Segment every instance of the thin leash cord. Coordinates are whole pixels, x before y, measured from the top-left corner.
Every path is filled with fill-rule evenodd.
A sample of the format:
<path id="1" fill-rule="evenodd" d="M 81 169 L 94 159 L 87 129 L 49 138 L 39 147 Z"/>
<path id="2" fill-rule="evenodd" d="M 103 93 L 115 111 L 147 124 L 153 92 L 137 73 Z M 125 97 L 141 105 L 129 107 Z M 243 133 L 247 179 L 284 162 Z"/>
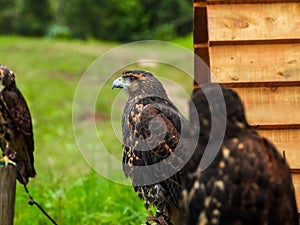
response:
<path id="1" fill-rule="evenodd" d="M 58 225 L 51 217 L 41 206 L 41 205 L 36 202 L 30 194 L 28 189 L 26 185 L 23 184 L 25 190 L 28 195 L 28 196 L 30 200 L 29 200 L 28 204 L 32 206 L 32 205 L 36 205 L 43 214 L 55 225 Z"/>
<path id="2" fill-rule="evenodd" d="M 35 205 L 39 208 L 39 210 L 53 223 L 51 224 L 58 225 L 51 217 L 41 206 L 41 205 L 36 202 L 31 195 L 26 185 L 25 184 L 21 184 L 24 186 L 25 191 L 27 194 L 29 198 L 29 202 L 28 203 L 30 206 Z M 19 171 L 17 169 L 18 174 L 20 175 Z"/>

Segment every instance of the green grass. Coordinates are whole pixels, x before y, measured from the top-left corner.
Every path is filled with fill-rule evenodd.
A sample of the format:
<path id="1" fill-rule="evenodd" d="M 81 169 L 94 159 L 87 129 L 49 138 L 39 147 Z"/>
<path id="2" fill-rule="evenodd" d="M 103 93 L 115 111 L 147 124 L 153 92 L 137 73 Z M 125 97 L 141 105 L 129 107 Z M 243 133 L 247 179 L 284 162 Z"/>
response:
<path id="1" fill-rule="evenodd" d="M 179 45 L 188 49 L 193 50 L 193 35 L 191 32 L 191 34 L 185 37 L 179 38 L 173 41 L 175 43 Z"/>
<path id="2" fill-rule="evenodd" d="M 32 114 L 35 140 L 35 164 L 37 172 L 37 177 L 30 180 L 29 189 L 33 196 L 59 224 L 86 225 L 107 224 L 143 224 L 147 215 L 142 202 L 137 198 L 131 186 L 118 184 L 104 178 L 94 171 L 83 158 L 76 144 L 72 124 L 72 110 L 74 94 L 78 83 L 82 75 L 96 58 L 118 45 L 117 43 L 111 43 L 95 41 L 86 42 L 76 41 L 57 41 L 53 40 L 10 36 L 0 36 L 0 63 L 6 65 L 15 72 L 17 84 L 27 100 Z M 115 98 L 119 95 L 119 91 L 111 91 L 111 82 L 116 76 L 103 86 L 103 93 L 96 103 L 96 123 L 99 137 L 117 159 L 121 159 L 121 145 L 112 128 L 111 123 L 121 124 L 121 117 L 111 119 L 111 114 L 113 110 L 111 106 Z M 30 225 L 44 225 L 51 224 L 44 215 L 40 213 L 36 207 L 31 207 L 27 204 L 28 198 L 22 186 L 18 183 L 15 210 L 15 224 Z M 180 70 L 166 65 L 159 65 L 154 69 L 157 74 L 166 74 L 165 77 L 181 84 L 188 91 L 192 89 L 191 81 L 187 82 L 185 77 L 180 75 Z M 191 49 L 191 36 L 175 41 L 175 42 Z M 88 126 L 82 132 L 88 134 L 90 127 Z M 88 143 L 92 146 L 98 146 L 94 143 Z M 121 109 L 116 115 L 120 115 Z"/>

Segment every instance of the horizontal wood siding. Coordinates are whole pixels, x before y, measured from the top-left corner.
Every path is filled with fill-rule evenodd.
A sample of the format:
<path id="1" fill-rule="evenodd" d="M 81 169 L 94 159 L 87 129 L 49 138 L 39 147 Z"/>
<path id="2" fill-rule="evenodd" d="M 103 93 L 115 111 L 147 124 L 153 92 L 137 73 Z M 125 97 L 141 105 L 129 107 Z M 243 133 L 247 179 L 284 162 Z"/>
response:
<path id="1" fill-rule="evenodd" d="M 282 0 L 206 0 L 207 4 L 244 4 L 248 3 L 249 4 L 266 3 L 281 3 L 284 1 Z M 291 2 L 299 2 L 299 0 L 285 0 L 284 2 L 286 3 Z M 199 1 L 194 1 L 197 2 Z"/>
<path id="2" fill-rule="evenodd" d="M 274 83 L 274 85 L 279 85 L 275 83 L 281 82 L 283 86 L 285 82 L 291 82 L 300 82 L 300 44 L 272 44 L 270 45 L 244 45 L 222 46 L 218 46 L 210 47 L 210 55 L 211 57 L 210 62 L 212 74 L 216 76 L 219 82 L 224 83 L 234 83 L 242 85 L 243 83 L 256 82 L 263 82 Z"/>
<path id="3" fill-rule="evenodd" d="M 253 125 L 290 125 L 291 127 L 295 124 L 300 124 L 300 86 L 298 87 L 261 87 L 239 88 L 234 88 L 242 99 L 244 103 L 247 117 L 250 124 Z"/>
<path id="4" fill-rule="evenodd" d="M 293 182 L 296 194 L 296 199 L 298 208 L 298 212 L 299 212 L 300 206 L 300 173 L 294 173 L 292 179 L 293 177 Z"/>
<path id="5" fill-rule="evenodd" d="M 280 152 L 282 155 L 284 150 L 286 157 L 287 161 L 292 168 L 300 168 L 300 159 L 299 161 L 300 150 L 299 146 L 300 140 L 300 129 L 265 129 L 261 130 L 258 130 L 258 133 L 264 137 L 265 137 L 273 143 L 274 143 L 276 147 Z"/>
<path id="6" fill-rule="evenodd" d="M 209 34 L 209 41 L 216 41 L 241 40 L 283 40 L 296 39 L 300 38 L 300 7 L 299 3 L 276 3 L 272 4 L 236 4 L 226 5 L 228 4 L 220 5 L 208 5 L 207 7 Z"/>
<path id="7" fill-rule="evenodd" d="M 211 67 L 211 73 L 203 73 L 203 68 L 195 66 L 195 77 L 202 83 L 208 79 L 213 82 L 218 82 L 237 91 L 244 102 L 247 117 L 251 125 L 263 136 L 269 139 L 276 146 L 280 153 L 285 152 L 286 158 L 292 170 L 298 205 L 300 212 L 300 15 L 300 0 L 294 0 L 200 0 L 194 0 L 194 44 L 195 54 L 202 58 Z M 199 76 L 207 78 L 201 80 Z M 203 18 L 205 14 L 207 18 Z"/>

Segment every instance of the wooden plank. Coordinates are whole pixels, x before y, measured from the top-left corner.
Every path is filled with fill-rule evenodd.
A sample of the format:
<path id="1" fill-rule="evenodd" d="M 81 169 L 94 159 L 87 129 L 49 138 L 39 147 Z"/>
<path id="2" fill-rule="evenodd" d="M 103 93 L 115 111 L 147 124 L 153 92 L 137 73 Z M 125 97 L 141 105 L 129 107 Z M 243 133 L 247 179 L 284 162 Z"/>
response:
<path id="1" fill-rule="evenodd" d="M 250 124 L 257 125 L 283 125 L 290 124 L 291 126 L 294 124 L 300 124 L 300 87 L 253 87 L 251 88 L 233 88 L 237 91 L 244 103 L 247 117 Z"/>
<path id="2" fill-rule="evenodd" d="M 259 87 L 274 87 L 272 88 L 279 87 L 296 86 L 300 86 L 300 81 L 291 81 L 275 82 L 272 81 L 268 82 L 242 82 L 240 83 L 238 82 L 222 83 L 222 85 L 227 87 L 229 88 L 246 87 L 254 87 L 252 86 Z"/>
<path id="3" fill-rule="evenodd" d="M 300 129 L 275 129 L 273 130 L 258 130 L 258 133 L 264 137 L 265 137 L 273 143 L 281 154 L 285 151 L 287 161 L 289 164 L 291 168 L 296 168 L 300 169 L 300 150 L 299 146 L 300 142 Z"/>
<path id="4" fill-rule="evenodd" d="M 300 44 L 283 44 L 279 45 L 275 44 L 273 45 L 257 45 L 253 46 L 249 45 L 235 46 L 218 46 L 210 47 L 210 61 L 211 71 L 218 81 L 222 83 L 238 83 L 238 84 L 250 82 L 289 82 L 300 81 Z"/>
<path id="5" fill-rule="evenodd" d="M 298 212 L 300 212 L 300 173 L 296 173 L 298 174 L 293 174 L 293 176 L 292 177 L 295 190 L 296 194 L 296 199 L 298 208 Z"/>
<path id="6" fill-rule="evenodd" d="M 205 0 L 204 1 L 202 0 L 200 1 L 194 1 L 193 6 L 195 7 L 193 8 L 200 7 L 206 7 L 207 5 L 207 4 Z"/>
<path id="7" fill-rule="evenodd" d="M 275 124 L 271 125 L 267 124 L 261 125 L 263 124 L 257 124 L 255 125 L 249 125 L 252 127 L 257 130 L 267 130 L 284 129 L 300 129 L 300 124 Z"/>
<path id="8" fill-rule="evenodd" d="M 211 46 L 221 46 L 240 45 L 262 45 L 281 44 L 288 44 L 295 43 L 293 44 L 300 43 L 300 38 L 292 39 L 293 38 L 289 38 L 287 39 L 263 39 L 259 40 L 259 39 L 254 40 L 248 39 L 250 40 L 226 40 L 214 41 L 210 41 L 209 44 Z"/>
<path id="9" fill-rule="evenodd" d="M 9 165 L 9 166 L 0 165 L 0 220 L 2 225 L 13 225 L 14 223 L 14 208 L 15 204 L 16 184 L 16 167 L 14 166 Z"/>
<path id="10" fill-rule="evenodd" d="M 245 3 L 249 4 L 264 3 L 283 3 L 283 0 L 207 0 L 207 4 L 247 4 Z M 284 0 L 285 3 L 294 2 L 299 2 L 299 0 Z"/>
<path id="11" fill-rule="evenodd" d="M 296 3 L 290 3 L 258 4 L 233 4 L 211 5 L 207 6 L 209 33 L 209 37 L 210 41 L 242 40 L 251 40 L 298 39 L 300 38 L 300 2 Z"/>

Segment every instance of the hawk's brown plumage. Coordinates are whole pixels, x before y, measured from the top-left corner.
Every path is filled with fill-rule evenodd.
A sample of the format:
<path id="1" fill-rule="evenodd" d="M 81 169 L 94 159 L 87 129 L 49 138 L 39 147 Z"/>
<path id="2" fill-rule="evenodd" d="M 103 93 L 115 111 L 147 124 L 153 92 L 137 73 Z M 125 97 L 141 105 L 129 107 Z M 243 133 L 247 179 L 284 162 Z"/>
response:
<path id="1" fill-rule="evenodd" d="M 144 202 L 146 207 L 153 205 L 167 217 L 171 217 L 172 223 L 176 223 L 175 218 L 178 211 L 178 203 L 181 196 L 181 176 L 182 174 L 180 169 L 183 165 L 183 159 L 181 149 L 185 142 L 181 136 L 182 126 L 187 123 L 186 121 L 169 99 L 162 85 L 150 72 L 135 70 L 124 72 L 121 77 L 114 81 L 113 87 L 119 87 L 125 89 L 128 95 L 128 100 L 125 106 L 122 119 L 123 147 L 123 167 L 125 175 L 131 178 L 134 189 L 138 195 Z M 168 173 L 170 168 L 177 172 L 170 177 Z M 180 150 L 174 154 L 175 148 Z"/>
<path id="2" fill-rule="evenodd" d="M 16 162 L 19 173 L 17 179 L 24 184 L 28 184 L 28 177 L 34 177 L 36 173 L 34 167 L 34 160 L 33 156 L 34 146 L 32 124 L 30 112 L 26 102 L 22 94 L 15 84 L 15 74 L 3 65 L 0 65 L 0 78 L 3 88 L 0 93 L 0 117 L 1 121 L 0 126 L 1 127 L 0 132 L 1 147 L 3 154 L 12 157 L 12 161 Z"/>
<path id="3" fill-rule="evenodd" d="M 211 132 L 211 111 L 219 111 L 220 103 L 225 100 L 227 114 L 223 119 L 221 113 L 214 118 L 221 123 L 226 122 L 226 130 L 222 145 L 213 161 L 208 168 L 202 171 L 196 166 L 198 162 L 190 165 L 190 174 L 185 177 L 184 184 L 183 199 L 182 203 L 185 219 L 185 224 L 190 225 L 196 224 L 207 225 L 255 225 L 259 224 L 270 225 L 299 225 L 297 209 L 291 177 L 290 170 L 286 162 L 271 143 L 266 139 L 258 135 L 248 124 L 245 117 L 243 104 L 237 94 L 232 90 L 223 87 L 221 88 L 224 98 L 221 95 L 214 103 L 209 105 L 204 92 L 213 95 L 217 95 L 218 84 L 211 84 L 195 90 L 192 95 L 192 103 L 197 107 L 198 115 L 191 115 L 191 121 L 199 117 L 200 125 L 200 132 L 197 149 L 196 150 L 198 154 L 197 159 L 202 157 Z"/>

